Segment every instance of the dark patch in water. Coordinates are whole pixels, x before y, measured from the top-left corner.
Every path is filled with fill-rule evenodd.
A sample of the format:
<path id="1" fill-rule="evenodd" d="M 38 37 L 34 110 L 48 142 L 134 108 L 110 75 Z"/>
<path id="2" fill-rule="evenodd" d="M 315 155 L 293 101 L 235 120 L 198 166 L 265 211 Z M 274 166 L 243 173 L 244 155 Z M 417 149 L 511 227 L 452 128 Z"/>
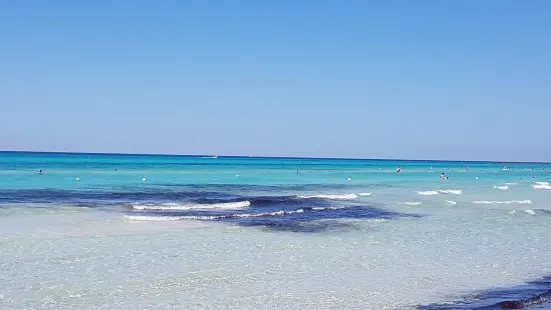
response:
<path id="1" fill-rule="evenodd" d="M 28 204 L 32 207 L 40 207 L 53 208 L 66 205 L 90 208 L 103 208 L 133 215 L 178 216 L 225 222 L 243 226 L 252 226 L 275 231 L 289 231 L 306 233 L 321 232 L 333 232 L 353 229 L 354 225 L 340 220 L 347 219 L 394 219 L 406 217 L 419 217 L 419 215 L 406 214 L 393 212 L 362 203 L 357 200 L 333 200 L 314 197 L 310 198 L 301 198 L 297 196 L 247 196 L 234 188 L 234 193 L 216 191 L 214 187 L 204 187 L 198 186 L 191 190 L 184 191 L 179 188 L 175 190 L 165 188 L 149 187 L 131 191 L 89 189 L 83 190 L 63 190 L 53 189 L 31 190 L 8 190 L 0 191 L 0 207 L 16 204 Z M 244 202 L 249 200 L 250 206 L 240 209 L 230 209 L 216 208 L 212 204 Z M 135 205 L 164 208 L 164 210 L 141 210 L 133 209 Z M 207 205 L 204 209 L 189 209 L 189 205 Z M 169 209 L 179 205 L 182 210 Z"/>
<path id="2" fill-rule="evenodd" d="M 390 211 L 368 205 L 349 202 L 319 199 L 303 199 L 287 196 L 278 197 L 251 197 L 247 199 L 252 202 L 249 208 L 238 210 L 222 210 L 218 209 L 198 210 L 150 210 L 128 211 L 132 214 L 166 216 L 183 216 L 203 218 L 216 221 L 225 222 L 248 227 L 258 227 L 266 230 L 299 232 L 303 233 L 351 230 L 356 225 L 339 220 L 348 219 L 395 219 L 408 217 L 413 218 L 420 217 L 420 215 L 400 213 Z"/>
<path id="3" fill-rule="evenodd" d="M 453 304 L 440 304 L 421 306 L 416 309 L 421 310 L 455 310 L 476 309 L 480 310 L 501 309 L 525 309 L 529 308 L 536 309 L 551 309 L 551 303 L 549 303 L 551 296 L 551 276 L 538 281 L 529 282 L 525 285 L 514 287 L 507 289 L 499 289 L 484 291 L 476 295 L 476 298 L 471 297 L 467 298 L 463 301 L 459 301 Z"/>

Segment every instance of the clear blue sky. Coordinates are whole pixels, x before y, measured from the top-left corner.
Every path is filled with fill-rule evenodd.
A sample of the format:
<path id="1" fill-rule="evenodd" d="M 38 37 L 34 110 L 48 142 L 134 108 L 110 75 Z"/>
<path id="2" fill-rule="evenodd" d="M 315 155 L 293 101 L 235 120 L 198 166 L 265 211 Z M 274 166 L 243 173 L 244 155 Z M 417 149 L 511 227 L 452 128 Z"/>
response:
<path id="1" fill-rule="evenodd" d="M 351 1 L 298 0 L 290 1 L 30 1 L 0 1 L 0 150 L 14 150 L 294 156 L 434 159 L 551 160 L 551 1 Z"/>

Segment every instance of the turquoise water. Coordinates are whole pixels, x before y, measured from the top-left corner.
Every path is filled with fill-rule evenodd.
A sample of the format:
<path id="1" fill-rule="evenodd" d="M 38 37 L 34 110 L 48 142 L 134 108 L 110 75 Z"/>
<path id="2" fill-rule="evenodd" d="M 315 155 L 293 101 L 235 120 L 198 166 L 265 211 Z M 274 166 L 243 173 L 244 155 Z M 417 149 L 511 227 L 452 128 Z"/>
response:
<path id="1" fill-rule="evenodd" d="M 459 300 L 464 301 L 475 292 L 506 286 L 515 286 L 547 276 L 551 270 L 550 232 L 551 204 L 550 165 L 546 163 L 513 163 L 226 157 L 30 153 L 0 152 L 0 264 L 7 273 L 2 276 L 7 284 L 0 296 L 0 305 L 7 309 L 54 309 L 78 307 L 147 309 L 152 308 L 180 309 L 335 308 L 399 309 Z M 439 180 L 441 172 L 450 179 Z"/>
<path id="2" fill-rule="evenodd" d="M 140 186 L 192 184 L 274 185 L 279 186 L 298 184 L 323 184 L 344 186 L 352 188 L 356 187 L 381 185 L 412 186 L 419 183 L 440 185 L 439 173 L 443 172 L 450 178 L 449 182 L 457 186 L 466 186 L 473 185 L 473 178 L 479 177 L 478 185 L 512 182 L 530 182 L 534 176 L 537 180 L 548 180 L 550 165 L 543 163 L 507 164 L 512 170 L 504 172 L 504 163 L 365 160 L 330 159 L 286 159 L 264 158 L 214 158 L 183 156 L 160 156 L 30 153 L 0 153 L 1 189 L 39 189 L 50 188 L 67 189 L 106 188 L 129 186 Z M 38 169 L 43 169 L 45 174 L 37 178 Z M 398 166 L 404 167 L 402 173 L 395 173 Z M 75 182 L 75 178 L 80 178 L 82 182 Z M 147 183 L 142 182 L 143 177 L 147 178 Z"/>

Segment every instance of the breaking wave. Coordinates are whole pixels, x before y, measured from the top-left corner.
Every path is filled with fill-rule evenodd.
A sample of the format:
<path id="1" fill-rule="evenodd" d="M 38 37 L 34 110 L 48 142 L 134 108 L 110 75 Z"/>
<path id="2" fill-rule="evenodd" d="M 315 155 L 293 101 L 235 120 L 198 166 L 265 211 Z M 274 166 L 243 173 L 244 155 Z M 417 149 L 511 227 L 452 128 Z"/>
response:
<path id="1" fill-rule="evenodd" d="M 198 215 L 176 216 L 157 216 L 135 215 L 126 215 L 125 218 L 130 220 L 139 221 L 166 221 L 189 220 L 217 220 L 221 219 L 244 218 L 266 217 L 271 216 L 278 216 L 296 214 L 307 212 L 317 212 L 324 211 L 337 210 L 345 207 L 315 207 L 313 208 L 302 208 L 294 210 L 288 211 L 281 210 L 277 211 L 270 212 L 254 213 L 239 213 L 224 215 Z"/>
<path id="2" fill-rule="evenodd" d="M 496 186 L 492 187 L 495 189 L 504 190 L 509 190 L 509 186 L 505 185 L 506 186 Z"/>
<path id="3" fill-rule="evenodd" d="M 548 182 L 535 182 L 536 184 L 531 186 L 535 189 L 542 189 L 551 190 L 551 184 Z"/>
<path id="4" fill-rule="evenodd" d="M 462 190 L 457 190 L 448 189 L 444 190 L 428 191 L 422 191 L 418 192 L 418 195 L 429 196 L 441 194 L 447 194 L 460 195 L 462 194 Z"/>
<path id="5" fill-rule="evenodd" d="M 354 194 L 343 194 L 341 195 L 319 195 L 301 196 L 297 196 L 298 198 L 305 199 L 317 198 L 324 199 L 344 200 L 358 199 L 358 195 Z"/>
<path id="6" fill-rule="evenodd" d="M 419 202 L 402 202 L 404 203 L 399 203 L 401 204 L 413 206 L 421 205 L 423 203 Z"/>
<path id="7" fill-rule="evenodd" d="M 524 209 L 526 210 L 521 210 L 525 213 L 531 215 L 551 215 L 551 210 L 545 209 Z M 514 215 L 516 214 L 516 210 L 512 210 L 508 212 L 509 214 Z"/>
<path id="8" fill-rule="evenodd" d="M 445 194 L 462 195 L 462 190 L 454 190 L 448 189 L 446 190 L 438 190 L 439 193 Z"/>
<path id="9" fill-rule="evenodd" d="M 532 204 L 532 201 L 530 200 L 511 200 L 507 201 L 473 201 L 473 204 Z"/>
<path id="10" fill-rule="evenodd" d="M 439 194 L 438 191 L 422 191 L 417 193 L 419 194 L 417 195 L 428 196 L 437 195 Z"/>
<path id="11" fill-rule="evenodd" d="M 218 209 L 240 209 L 248 207 L 251 205 L 251 201 L 239 201 L 237 202 L 220 203 L 208 204 L 186 204 L 182 205 L 173 203 L 161 204 L 132 205 L 131 208 L 134 210 L 161 210 L 165 211 L 188 210 L 195 210 Z"/>

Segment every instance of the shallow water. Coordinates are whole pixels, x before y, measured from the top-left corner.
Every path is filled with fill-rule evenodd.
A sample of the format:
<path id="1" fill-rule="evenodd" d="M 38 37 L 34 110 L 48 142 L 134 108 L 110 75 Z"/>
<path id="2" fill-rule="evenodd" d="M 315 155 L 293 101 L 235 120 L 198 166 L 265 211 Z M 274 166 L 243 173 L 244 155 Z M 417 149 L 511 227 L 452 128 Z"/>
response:
<path id="1" fill-rule="evenodd" d="M 389 309 L 462 307 L 477 308 L 538 291 L 517 286 L 551 275 L 551 187 L 548 182 L 550 164 L 507 164 L 508 170 L 500 163 L 245 158 L 76 154 L 0 153 L 0 276 L 0 309 L 63 309 L 82 308 L 113 309 Z M 449 180 L 438 179 L 443 171 Z M 398 165 L 405 169 L 396 174 Z"/>

